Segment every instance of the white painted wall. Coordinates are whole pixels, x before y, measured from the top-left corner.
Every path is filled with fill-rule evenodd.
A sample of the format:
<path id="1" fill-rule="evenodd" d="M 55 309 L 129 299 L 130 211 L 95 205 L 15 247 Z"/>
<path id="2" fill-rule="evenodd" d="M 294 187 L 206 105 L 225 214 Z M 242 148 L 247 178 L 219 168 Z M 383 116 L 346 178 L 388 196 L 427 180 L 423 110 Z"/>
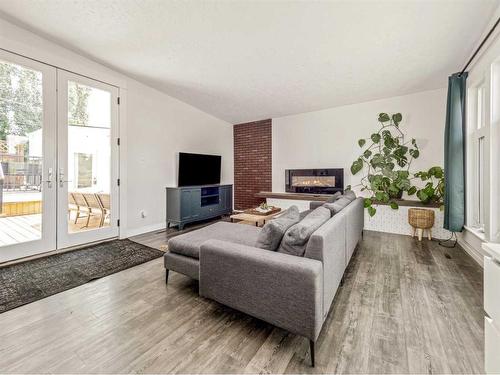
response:
<path id="1" fill-rule="evenodd" d="M 121 100 L 120 111 L 120 135 L 122 142 L 120 149 L 120 175 L 122 182 L 120 191 L 121 227 L 120 234 L 121 238 L 151 230 L 158 229 L 165 225 L 165 186 L 176 184 L 176 152 L 181 151 L 218 154 L 222 155 L 222 179 L 224 183 L 233 183 L 233 161 L 232 126 L 228 123 L 214 117 L 83 56 L 0 18 L 0 48 L 79 74 L 119 87 Z M 147 218 L 141 219 L 140 210 L 146 210 Z"/>
<path id="2" fill-rule="evenodd" d="M 129 234 L 158 229 L 165 226 L 165 186 L 177 186 L 177 167 L 179 151 L 222 155 L 221 183 L 233 183 L 233 135 L 232 125 L 222 121 L 136 81 L 129 81 L 127 114 L 128 118 L 127 157 L 127 198 L 127 215 Z M 148 212 L 146 218 L 141 218 L 141 210 Z"/>
<path id="3" fill-rule="evenodd" d="M 378 113 L 382 112 L 393 113 L 400 112 L 404 115 L 401 128 L 409 138 L 416 138 L 422 154 L 412 165 L 412 170 L 426 169 L 434 165 L 443 165 L 443 148 L 446 102 L 446 89 L 439 89 L 419 93 L 334 108 L 273 119 L 273 159 L 272 166 L 273 191 L 282 192 L 285 188 L 285 169 L 308 168 L 344 168 L 344 185 L 360 183 L 361 174 L 352 177 L 350 170 L 351 163 L 360 155 L 360 149 L 357 144 L 358 139 L 367 138 L 378 129 L 379 125 L 377 121 Z"/>

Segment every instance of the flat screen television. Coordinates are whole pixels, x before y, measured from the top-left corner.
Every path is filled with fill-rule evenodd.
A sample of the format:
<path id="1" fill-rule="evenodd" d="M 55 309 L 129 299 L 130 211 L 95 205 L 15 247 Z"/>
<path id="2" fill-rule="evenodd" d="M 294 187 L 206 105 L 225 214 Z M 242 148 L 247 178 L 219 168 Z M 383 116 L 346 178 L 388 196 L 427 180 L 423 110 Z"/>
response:
<path id="1" fill-rule="evenodd" d="M 209 155 L 189 153 L 180 152 L 179 155 L 178 182 L 178 186 L 195 186 L 200 185 L 219 184 L 220 182 L 221 166 L 221 156 L 217 155 Z"/>

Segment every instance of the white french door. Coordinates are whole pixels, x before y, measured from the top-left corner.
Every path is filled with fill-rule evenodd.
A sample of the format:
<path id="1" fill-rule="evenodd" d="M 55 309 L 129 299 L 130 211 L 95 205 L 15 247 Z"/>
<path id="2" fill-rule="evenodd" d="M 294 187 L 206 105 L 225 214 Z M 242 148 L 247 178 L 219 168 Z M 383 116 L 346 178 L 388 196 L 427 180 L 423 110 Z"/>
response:
<path id="1" fill-rule="evenodd" d="M 118 236 L 119 202 L 118 171 L 118 88 L 68 72 L 7 52 L 0 50 L 0 263 L 41 253 L 106 239 Z"/>
<path id="2" fill-rule="evenodd" d="M 57 248 L 64 248 L 118 236 L 119 201 L 118 172 L 118 88 L 71 73 L 59 70 L 57 75 L 58 87 L 58 139 L 57 178 L 58 200 L 57 227 Z"/>
<path id="3" fill-rule="evenodd" d="M 55 182 L 56 156 L 56 69 L 23 57 L 0 50 L 0 212 L 0 262 L 25 257 L 42 252 L 54 250 L 56 246 L 56 186 Z"/>

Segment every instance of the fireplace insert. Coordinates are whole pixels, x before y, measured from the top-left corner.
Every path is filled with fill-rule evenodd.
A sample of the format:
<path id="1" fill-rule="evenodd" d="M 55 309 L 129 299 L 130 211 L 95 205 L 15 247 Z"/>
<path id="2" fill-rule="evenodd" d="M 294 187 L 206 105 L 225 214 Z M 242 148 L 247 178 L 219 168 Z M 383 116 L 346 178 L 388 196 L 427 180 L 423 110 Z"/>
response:
<path id="1" fill-rule="evenodd" d="M 301 169 L 285 170 L 285 183 L 286 192 L 321 194 L 332 194 L 339 191 L 343 192 L 344 187 L 343 176 L 343 168 L 331 169 Z"/>

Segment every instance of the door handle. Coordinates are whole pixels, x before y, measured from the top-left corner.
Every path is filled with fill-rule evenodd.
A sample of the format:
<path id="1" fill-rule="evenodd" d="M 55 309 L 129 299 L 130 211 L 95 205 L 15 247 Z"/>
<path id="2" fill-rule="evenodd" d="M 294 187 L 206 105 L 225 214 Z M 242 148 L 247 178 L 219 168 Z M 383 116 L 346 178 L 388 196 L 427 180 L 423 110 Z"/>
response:
<path id="1" fill-rule="evenodd" d="M 66 180 L 64 180 L 65 175 L 64 174 L 64 170 L 65 169 L 61 168 L 59 170 L 59 185 L 62 189 L 64 187 L 64 183 L 66 182 L 70 182 L 72 181 Z"/>
<path id="2" fill-rule="evenodd" d="M 52 188 L 53 169 L 54 168 L 48 168 L 47 176 L 47 180 L 45 181 L 47 184 L 48 188 Z"/>

